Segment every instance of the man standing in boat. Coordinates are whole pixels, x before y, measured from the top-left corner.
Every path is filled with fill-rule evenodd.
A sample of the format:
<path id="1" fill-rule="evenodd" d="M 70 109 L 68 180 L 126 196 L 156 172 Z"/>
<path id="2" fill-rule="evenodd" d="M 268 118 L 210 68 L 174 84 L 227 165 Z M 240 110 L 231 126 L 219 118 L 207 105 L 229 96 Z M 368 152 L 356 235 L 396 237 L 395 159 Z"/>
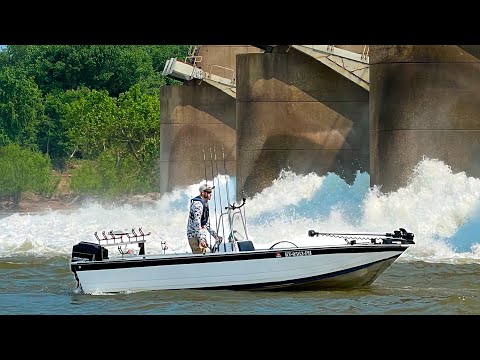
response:
<path id="1" fill-rule="evenodd" d="M 210 186 L 206 184 L 202 184 L 199 189 L 200 193 L 197 197 L 191 199 L 190 203 L 189 220 L 188 218 L 187 233 L 188 240 L 192 251 L 195 254 L 205 253 L 208 246 L 207 235 L 207 231 L 215 238 L 217 242 L 222 242 L 222 237 L 218 236 L 215 230 L 210 227 L 208 202 L 211 198 L 213 190 L 216 186 Z"/>

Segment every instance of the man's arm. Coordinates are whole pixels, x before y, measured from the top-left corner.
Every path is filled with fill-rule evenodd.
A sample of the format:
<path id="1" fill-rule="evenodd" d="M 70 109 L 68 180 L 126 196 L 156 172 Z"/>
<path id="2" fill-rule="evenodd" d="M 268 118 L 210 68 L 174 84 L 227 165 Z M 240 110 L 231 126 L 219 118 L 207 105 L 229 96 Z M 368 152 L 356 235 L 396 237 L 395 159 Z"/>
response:
<path id="1" fill-rule="evenodd" d="M 216 239 L 218 239 L 218 235 L 216 231 L 215 230 L 211 228 L 210 224 L 208 223 L 206 227 L 210 234 Z"/>
<path id="2" fill-rule="evenodd" d="M 215 230 L 210 227 L 211 226 L 207 224 L 207 228 L 210 234 L 215 238 L 217 237 L 217 234 Z"/>

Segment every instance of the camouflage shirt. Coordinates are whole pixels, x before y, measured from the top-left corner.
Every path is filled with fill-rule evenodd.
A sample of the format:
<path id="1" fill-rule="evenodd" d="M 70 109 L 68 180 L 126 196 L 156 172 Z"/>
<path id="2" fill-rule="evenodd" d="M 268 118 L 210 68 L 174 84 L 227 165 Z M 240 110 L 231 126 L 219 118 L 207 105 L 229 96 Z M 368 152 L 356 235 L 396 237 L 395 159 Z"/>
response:
<path id="1" fill-rule="evenodd" d="M 208 242 L 207 238 L 208 236 L 208 232 L 214 237 L 218 234 L 212 229 L 211 229 L 208 223 L 203 227 L 201 225 L 201 219 L 203 212 L 203 206 L 202 202 L 198 201 L 191 201 L 190 211 L 189 216 L 187 227 L 187 238 L 197 237 L 200 241 L 204 240 Z"/>

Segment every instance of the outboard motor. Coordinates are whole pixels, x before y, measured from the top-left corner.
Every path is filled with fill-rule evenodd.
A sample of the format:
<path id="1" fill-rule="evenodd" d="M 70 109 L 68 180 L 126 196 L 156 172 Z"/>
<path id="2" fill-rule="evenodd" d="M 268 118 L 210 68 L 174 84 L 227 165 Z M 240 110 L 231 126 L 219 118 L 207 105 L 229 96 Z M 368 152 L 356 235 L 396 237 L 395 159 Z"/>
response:
<path id="1" fill-rule="evenodd" d="M 73 246 L 72 253 L 72 261 L 86 260 L 93 261 L 100 261 L 104 259 L 108 259 L 108 250 L 101 245 L 88 242 L 83 242 L 83 241 Z"/>

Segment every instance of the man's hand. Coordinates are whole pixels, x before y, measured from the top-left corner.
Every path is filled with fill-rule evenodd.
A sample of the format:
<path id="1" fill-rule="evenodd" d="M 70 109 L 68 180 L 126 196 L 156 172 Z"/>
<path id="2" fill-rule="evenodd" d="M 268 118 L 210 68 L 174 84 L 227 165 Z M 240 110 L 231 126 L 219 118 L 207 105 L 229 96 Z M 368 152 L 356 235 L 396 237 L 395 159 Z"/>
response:
<path id="1" fill-rule="evenodd" d="M 223 237 L 220 236 L 218 235 L 217 234 L 216 241 L 218 244 L 221 244 L 223 240 Z"/>

